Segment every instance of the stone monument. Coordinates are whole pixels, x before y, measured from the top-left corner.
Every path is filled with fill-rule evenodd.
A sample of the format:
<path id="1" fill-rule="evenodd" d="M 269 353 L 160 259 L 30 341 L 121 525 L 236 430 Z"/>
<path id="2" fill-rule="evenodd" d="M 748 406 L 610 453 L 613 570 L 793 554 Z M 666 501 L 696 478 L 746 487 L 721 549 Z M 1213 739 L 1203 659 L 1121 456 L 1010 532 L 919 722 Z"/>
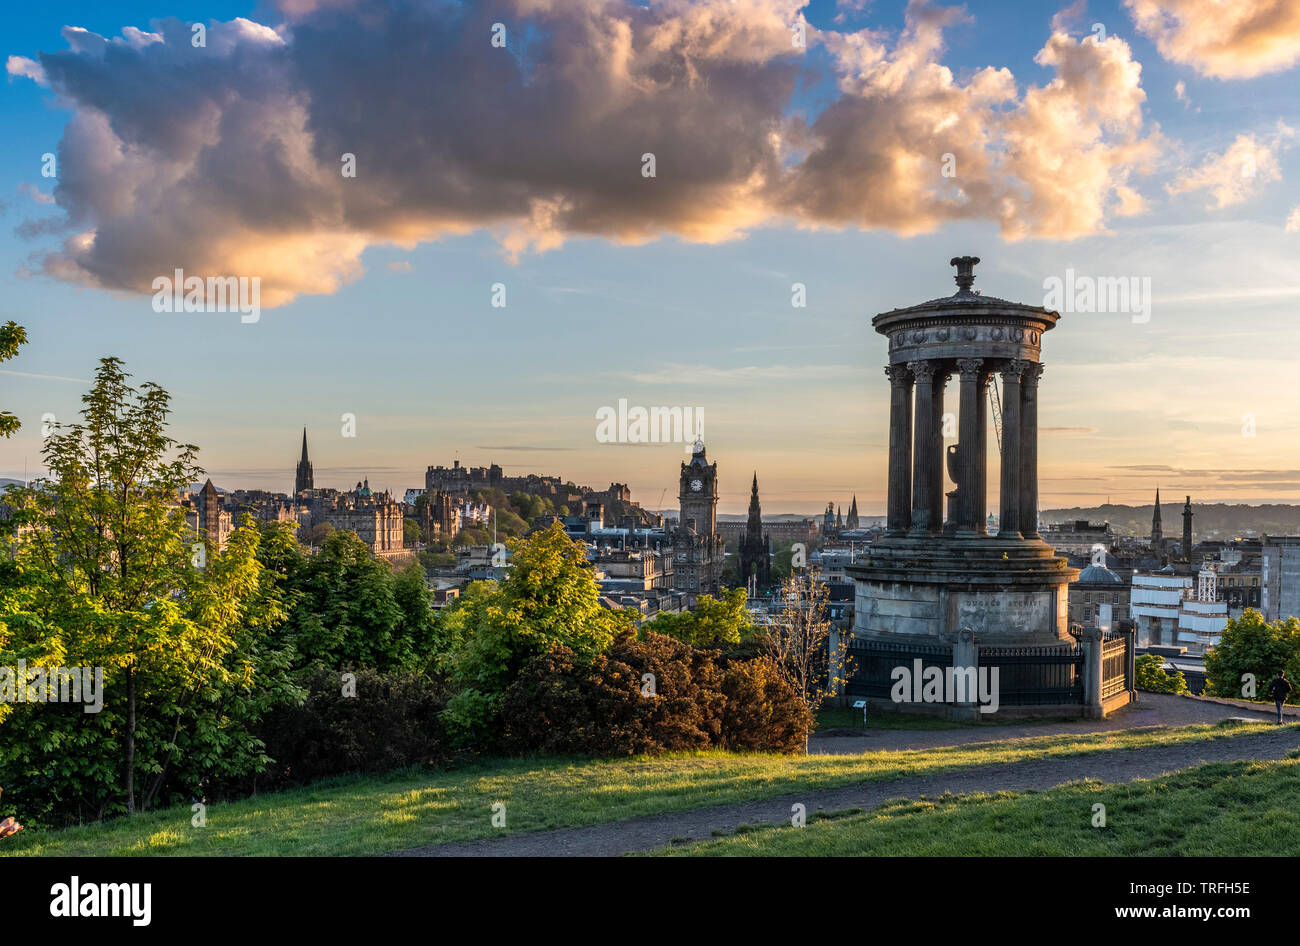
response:
<path id="1" fill-rule="evenodd" d="M 889 340 L 890 417 L 887 534 L 847 569 L 856 585 L 854 638 L 938 643 L 952 641 L 964 627 L 972 630 L 980 644 L 1001 646 L 1073 643 L 1068 631 L 1067 585 L 1079 575 L 1037 533 L 1037 409 L 1042 335 L 1058 322 L 1058 312 L 990 297 L 972 290 L 976 257 L 953 258 L 958 291 L 953 295 L 876 315 L 872 326 Z M 987 529 L 989 382 L 995 373 L 1002 377 L 999 526 L 995 536 Z M 958 443 L 943 447 L 944 391 L 954 374 L 958 379 Z M 953 483 L 944 520 L 945 470 Z"/>

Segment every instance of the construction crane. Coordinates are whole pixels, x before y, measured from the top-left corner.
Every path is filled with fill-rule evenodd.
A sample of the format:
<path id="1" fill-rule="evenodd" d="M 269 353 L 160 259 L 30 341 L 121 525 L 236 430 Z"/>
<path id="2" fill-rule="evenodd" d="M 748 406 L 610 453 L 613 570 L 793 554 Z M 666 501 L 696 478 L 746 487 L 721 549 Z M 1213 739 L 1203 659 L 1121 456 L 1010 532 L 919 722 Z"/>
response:
<path id="1" fill-rule="evenodd" d="M 990 376 L 989 393 L 989 398 L 993 416 L 994 426 L 999 452 L 1001 452 L 1002 420 L 1002 413 L 1001 402 L 996 373 Z"/>

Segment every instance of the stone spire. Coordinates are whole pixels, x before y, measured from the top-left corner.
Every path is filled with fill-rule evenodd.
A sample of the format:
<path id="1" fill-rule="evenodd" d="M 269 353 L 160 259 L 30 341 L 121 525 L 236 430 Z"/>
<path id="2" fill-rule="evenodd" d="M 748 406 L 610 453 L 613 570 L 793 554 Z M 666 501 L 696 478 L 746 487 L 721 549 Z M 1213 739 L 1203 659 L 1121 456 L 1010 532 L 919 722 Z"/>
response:
<path id="1" fill-rule="evenodd" d="M 770 551 L 768 539 L 763 533 L 760 503 L 756 476 L 755 472 L 752 484 L 746 529 L 741 541 L 739 551 L 741 576 L 753 593 L 770 584 Z"/>
<path id="2" fill-rule="evenodd" d="M 859 528 L 859 517 L 855 493 L 852 499 L 850 508 L 846 523 L 848 530 L 855 530 Z"/>
<path id="3" fill-rule="evenodd" d="M 1192 545 L 1192 518 L 1194 514 L 1191 509 L 1190 496 L 1186 497 L 1185 505 L 1182 513 L 1183 521 L 1183 545 L 1182 549 L 1184 561 L 1191 563 Z"/>
<path id="4" fill-rule="evenodd" d="M 1150 542 L 1154 550 L 1159 551 L 1163 541 L 1159 491 L 1157 487 L 1155 499 L 1155 504 L 1152 523 Z"/>
<path id="5" fill-rule="evenodd" d="M 301 458 L 297 466 L 295 482 L 295 494 L 313 488 L 313 471 L 308 455 L 306 430 L 304 426 L 303 435 Z"/>

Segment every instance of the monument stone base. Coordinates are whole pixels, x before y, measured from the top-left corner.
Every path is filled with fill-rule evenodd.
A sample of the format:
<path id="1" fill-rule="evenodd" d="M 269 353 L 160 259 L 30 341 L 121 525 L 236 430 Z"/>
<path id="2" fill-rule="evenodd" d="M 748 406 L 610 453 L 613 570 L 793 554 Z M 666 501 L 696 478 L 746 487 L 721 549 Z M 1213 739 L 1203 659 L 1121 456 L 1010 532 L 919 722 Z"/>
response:
<path id="1" fill-rule="evenodd" d="M 1041 539 L 1002 539 L 984 536 L 958 540 L 936 537 L 887 537 L 869 547 L 864 556 L 846 569 L 856 586 L 854 637 L 859 639 L 900 640 L 935 643 L 952 641 L 963 627 L 971 629 L 982 646 L 1048 645 L 1069 642 L 1067 585 L 1079 575 Z"/>

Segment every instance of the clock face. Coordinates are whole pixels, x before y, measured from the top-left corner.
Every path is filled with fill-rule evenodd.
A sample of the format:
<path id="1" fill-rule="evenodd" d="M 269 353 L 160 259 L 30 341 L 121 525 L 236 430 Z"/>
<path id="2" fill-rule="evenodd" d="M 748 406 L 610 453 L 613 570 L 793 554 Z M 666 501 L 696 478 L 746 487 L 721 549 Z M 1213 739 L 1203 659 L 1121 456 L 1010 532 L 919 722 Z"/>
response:
<path id="1" fill-rule="evenodd" d="M 697 478 L 692 480 L 690 484 L 691 490 L 697 492 L 701 491 L 703 486 L 702 480 Z"/>

